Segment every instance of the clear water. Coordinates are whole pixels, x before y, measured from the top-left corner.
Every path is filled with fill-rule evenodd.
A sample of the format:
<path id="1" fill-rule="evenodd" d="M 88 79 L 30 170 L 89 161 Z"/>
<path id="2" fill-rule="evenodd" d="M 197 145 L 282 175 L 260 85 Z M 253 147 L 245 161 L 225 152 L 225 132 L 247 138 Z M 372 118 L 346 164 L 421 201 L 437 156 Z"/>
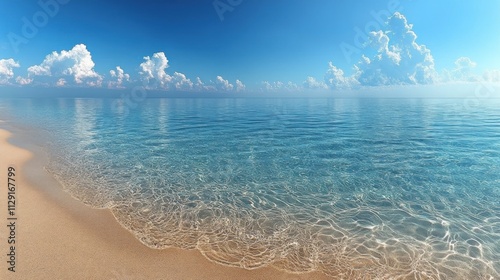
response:
<path id="1" fill-rule="evenodd" d="M 50 152 L 51 163 L 48 169 L 73 196 L 94 207 L 110 209 L 120 223 L 145 244 L 154 248 L 179 247 L 200 250 L 207 258 L 223 264 L 251 268 L 269 265 L 295 272 L 319 270 L 329 275 L 351 279 L 500 279 L 500 100 L 492 100 L 467 109 L 461 100 L 361 99 L 147 99 L 129 111 L 113 110 L 111 99 L 0 99 L 0 115 L 15 122 L 36 127 Z"/>

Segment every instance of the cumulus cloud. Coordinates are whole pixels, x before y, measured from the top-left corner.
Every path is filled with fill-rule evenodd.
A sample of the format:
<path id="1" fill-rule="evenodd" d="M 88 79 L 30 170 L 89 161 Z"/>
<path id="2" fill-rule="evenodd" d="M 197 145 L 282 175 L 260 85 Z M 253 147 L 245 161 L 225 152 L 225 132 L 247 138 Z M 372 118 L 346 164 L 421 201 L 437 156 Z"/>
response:
<path id="1" fill-rule="evenodd" d="M 370 32 L 371 46 L 377 48 L 377 54 L 371 58 L 363 57 L 357 66 L 355 75 L 360 84 L 369 86 L 386 85 L 425 84 L 431 84 L 437 81 L 437 74 L 435 70 L 434 59 L 429 49 L 424 45 L 417 44 L 417 35 L 412 29 L 413 27 L 401 13 L 397 12 L 388 20 L 388 31 Z"/>
<path id="2" fill-rule="evenodd" d="M 236 86 L 230 83 L 229 80 L 224 79 L 222 76 L 217 76 L 215 80 L 216 81 L 210 81 L 207 83 L 203 83 L 199 77 L 197 78 L 195 84 L 194 82 L 193 88 L 198 91 L 213 92 L 232 92 L 240 90 L 240 91 L 245 89 L 245 85 L 240 81 L 236 79 Z"/>
<path id="3" fill-rule="evenodd" d="M 148 56 L 144 57 L 144 62 L 140 64 L 141 71 L 139 72 L 141 79 L 147 88 L 154 89 L 174 90 L 191 91 L 219 91 L 224 92 L 237 91 L 241 91 L 245 89 L 245 85 L 239 80 L 236 81 L 236 86 L 221 76 L 217 76 L 215 80 L 205 84 L 198 76 L 194 82 L 184 74 L 179 72 L 174 72 L 172 76 L 165 71 L 169 66 L 169 61 L 163 52 L 159 52 L 150 57 Z"/>
<path id="4" fill-rule="evenodd" d="M 343 70 L 338 68 L 334 66 L 332 62 L 329 62 L 329 67 L 325 75 L 325 83 L 328 88 L 333 89 L 347 89 L 358 85 L 359 83 L 355 77 L 354 76 L 356 75 L 354 75 L 350 77 L 346 77 Z"/>
<path id="5" fill-rule="evenodd" d="M 494 70 L 489 70 L 485 71 L 483 75 L 483 79 L 488 82 L 500 83 L 500 70 L 496 69 Z"/>
<path id="6" fill-rule="evenodd" d="M 232 91 L 234 87 L 228 80 L 226 80 L 221 76 L 217 76 L 215 82 L 214 81 L 215 88 L 219 91 Z"/>
<path id="7" fill-rule="evenodd" d="M 120 66 L 116 66 L 116 70 L 110 70 L 110 75 L 113 79 L 108 82 L 108 87 L 111 88 L 124 88 L 124 83 L 126 83 L 130 81 L 130 75 L 124 72 L 124 71 Z"/>
<path id="8" fill-rule="evenodd" d="M 271 82 L 267 81 L 263 81 L 261 86 L 260 91 L 265 92 L 298 92 L 306 90 L 308 91 L 315 90 L 324 90 L 329 88 L 323 81 L 319 81 L 315 78 L 310 76 L 300 85 L 290 81 L 286 82 L 277 81 Z"/>
<path id="9" fill-rule="evenodd" d="M 172 81 L 172 77 L 164 71 L 170 66 L 168 65 L 169 61 L 163 52 L 157 52 L 159 53 L 154 53 L 152 57 L 148 56 L 144 57 L 144 62 L 140 64 L 141 71 L 139 73 L 142 80 L 148 88 L 159 88 L 168 89 Z"/>
<path id="10" fill-rule="evenodd" d="M 463 73 L 469 73 L 472 69 L 476 67 L 477 64 L 467 57 L 459 57 L 455 62 L 456 67 L 457 71 L 459 71 Z"/>
<path id="11" fill-rule="evenodd" d="M 19 63 L 10 58 L 11 59 L 0 59 L 0 84 L 6 84 L 10 83 L 10 80 L 14 77 L 14 73 L 12 69 L 20 67 Z"/>
<path id="12" fill-rule="evenodd" d="M 455 68 L 450 71 L 445 70 L 443 77 L 443 80 L 454 81 L 459 81 L 474 82 L 480 80 L 479 76 L 478 76 L 473 73 L 474 69 L 477 65 L 477 64 L 467 57 L 459 57 L 455 62 Z"/>
<path id="13" fill-rule="evenodd" d="M 370 57 L 363 55 L 357 64 L 353 66 L 353 74 L 350 76 L 345 76 L 344 71 L 334 65 L 331 61 L 325 77 L 325 84 L 332 89 L 344 89 L 359 86 L 411 85 L 412 84 L 432 84 L 438 80 L 438 76 L 435 69 L 434 60 L 430 50 L 426 46 L 417 43 L 417 36 L 413 29 L 413 27 L 401 13 L 397 12 L 387 20 L 387 30 L 373 31 L 369 33 L 369 43 L 367 47 L 373 48 L 376 54 Z"/>
<path id="14" fill-rule="evenodd" d="M 64 50 L 59 53 L 55 51 L 45 57 L 44 61 L 39 65 L 35 65 L 28 68 L 28 76 L 30 79 L 45 78 L 45 81 L 50 81 L 63 79 L 68 82 L 71 81 L 78 85 L 99 86 L 101 85 L 103 79 L 94 69 L 95 64 L 92 59 L 91 53 L 89 52 L 84 44 L 78 44 L 68 51 Z"/>
<path id="15" fill-rule="evenodd" d="M 27 85 L 32 83 L 33 81 L 33 79 L 21 77 L 22 76 L 18 76 L 17 78 L 16 76 L 16 82 L 21 85 Z"/>
<path id="16" fill-rule="evenodd" d="M 167 90 L 172 89 L 189 91 L 192 90 L 195 84 L 184 74 L 176 71 L 173 75 L 169 75 L 166 71 L 169 66 L 169 61 L 163 52 L 159 52 L 150 57 L 148 56 L 144 57 L 144 62 L 140 64 L 141 71 L 139 72 L 141 79 L 147 88 L 156 89 L 163 89 Z M 200 89 L 204 88 L 199 77 L 197 81 L 201 84 Z"/>
<path id="17" fill-rule="evenodd" d="M 313 77 L 309 77 L 311 76 L 307 77 L 303 84 L 303 87 L 306 89 L 314 89 L 312 90 L 321 89 L 327 89 L 327 85 L 323 82 L 322 81 L 318 81 Z"/>
<path id="18" fill-rule="evenodd" d="M 262 84 L 261 91 L 268 92 L 277 92 L 281 91 L 290 92 L 294 92 L 298 91 L 302 89 L 300 86 L 290 81 L 286 83 L 284 83 L 280 81 L 271 82 L 267 81 L 263 81 Z"/>
<path id="19" fill-rule="evenodd" d="M 60 87 L 65 86 L 67 82 L 66 81 L 65 79 L 61 78 L 56 82 L 56 85 Z"/>
<path id="20" fill-rule="evenodd" d="M 193 84 L 193 89 L 197 91 L 201 91 L 205 90 L 205 86 L 200 77 L 197 77 L 194 83 Z"/>
<path id="21" fill-rule="evenodd" d="M 242 81 L 238 80 L 236 80 L 236 91 L 238 92 L 245 91 L 246 89 L 246 87 Z"/>
<path id="22" fill-rule="evenodd" d="M 175 72 L 172 78 L 172 82 L 175 89 L 182 90 L 192 90 L 194 85 L 194 83 L 183 74 L 178 72 Z"/>

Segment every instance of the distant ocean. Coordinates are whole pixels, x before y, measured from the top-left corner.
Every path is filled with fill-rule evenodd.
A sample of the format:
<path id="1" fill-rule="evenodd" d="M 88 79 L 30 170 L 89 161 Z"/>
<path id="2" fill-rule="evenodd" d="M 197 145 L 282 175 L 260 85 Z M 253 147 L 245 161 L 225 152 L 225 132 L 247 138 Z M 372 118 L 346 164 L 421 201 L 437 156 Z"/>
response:
<path id="1" fill-rule="evenodd" d="M 0 99 L 0 117 L 13 124 L 32 127 L 35 140 L 46 148 L 50 157 L 48 169 L 74 197 L 93 207 L 110 209 L 121 225 L 131 231 L 141 242 L 153 248 L 175 247 L 200 250 L 207 258 L 222 264 L 247 268 L 270 265 L 293 272 L 318 270 L 330 275 L 340 275 L 352 279 L 500 279 L 500 99 L 465 107 L 462 99 L 253 99 L 149 98 L 132 106 L 116 103 L 110 98 L 30 99 Z"/>

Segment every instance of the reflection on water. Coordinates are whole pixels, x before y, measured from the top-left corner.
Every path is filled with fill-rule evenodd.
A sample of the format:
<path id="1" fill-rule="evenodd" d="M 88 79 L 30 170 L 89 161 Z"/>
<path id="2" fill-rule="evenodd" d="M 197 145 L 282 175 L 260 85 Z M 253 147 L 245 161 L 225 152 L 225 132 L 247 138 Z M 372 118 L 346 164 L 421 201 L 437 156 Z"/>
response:
<path id="1" fill-rule="evenodd" d="M 99 110 L 102 110 L 102 101 L 98 100 L 91 105 L 93 106 L 87 106 L 86 102 L 82 99 L 75 99 L 74 101 L 75 117 L 73 131 L 77 138 L 79 140 L 77 144 L 81 147 L 86 147 L 91 146 L 96 142 L 95 137 L 98 132 L 96 128 L 97 115 Z M 61 102 L 59 105 L 62 106 Z"/>
<path id="2" fill-rule="evenodd" d="M 500 119 L 499 102 L 493 101 L 478 110 L 463 111 L 459 100 L 316 99 L 148 99 L 127 115 L 111 110 L 111 101 L 103 98 L 48 101 L 0 101 L 0 107 L 13 102 L 25 102 L 26 111 L 6 112 L 24 122 L 53 131 L 52 160 L 49 169 L 72 195 L 93 207 L 110 208 L 120 223 L 135 234 L 140 241 L 153 248 L 180 247 L 200 250 L 207 258 L 228 265 L 253 268 L 269 265 L 295 272 L 319 270 L 329 275 L 353 279 L 500 279 Z"/>

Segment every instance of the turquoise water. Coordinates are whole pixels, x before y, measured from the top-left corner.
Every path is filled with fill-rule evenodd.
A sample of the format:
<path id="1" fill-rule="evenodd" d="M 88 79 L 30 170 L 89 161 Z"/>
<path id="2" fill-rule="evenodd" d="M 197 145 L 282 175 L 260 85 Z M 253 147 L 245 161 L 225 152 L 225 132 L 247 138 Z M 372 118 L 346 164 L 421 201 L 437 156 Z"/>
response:
<path id="1" fill-rule="evenodd" d="M 176 247 L 200 250 L 207 258 L 223 264 L 248 268 L 270 265 L 293 272 L 319 270 L 331 276 L 341 275 L 349 279 L 500 279 L 500 100 L 490 100 L 473 107 L 465 106 L 462 100 L 376 99 L 145 99 L 135 108 L 117 108 L 111 99 L 0 99 L 0 117 L 14 123 L 36 127 L 37 139 L 48 148 L 51 159 L 48 169 L 74 197 L 93 207 L 110 209 L 120 223 L 145 244 L 154 248 Z"/>

